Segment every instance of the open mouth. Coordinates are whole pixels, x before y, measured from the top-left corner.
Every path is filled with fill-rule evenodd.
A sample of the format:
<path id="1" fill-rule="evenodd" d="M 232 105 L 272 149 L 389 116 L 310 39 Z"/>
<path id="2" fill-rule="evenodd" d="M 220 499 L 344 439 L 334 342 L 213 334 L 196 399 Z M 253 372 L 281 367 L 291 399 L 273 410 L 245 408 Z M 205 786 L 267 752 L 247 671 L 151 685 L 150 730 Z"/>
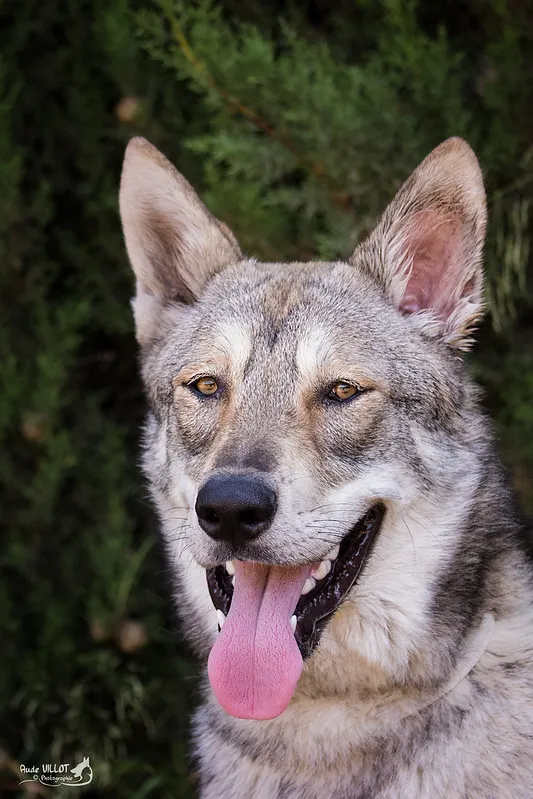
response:
<path id="1" fill-rule="evenodd" d="M 384 516 L 385 510 L 383 505 L 379 504 L 370 509 L 362 519 L 354 525 L 339 545 L 332 550 L 310 573 L 306 579 L 294 613 L 291 617 L 291 624 L 297 644 L 304 659 L 309 657 L 319 642 L 321 633 L 330 618 L 356 582 L 370 553 Z M 229 611 L 234 591 L 235 575 L 235 566 L 232 560 L 225 564 L 207 570 L 207 581 L 211 599 L 216 610 L 221 628 Z"/>
<path id="2" fill-rule="evenodd" d="M 222 707 L 236 717 L 261 719 L 272 718 L 283 712 L 293 694 L 303 666 L 303 659 L 308 658 L 318 644 L 324 627 L 355 584 L 370 554 L 384 517 L 385 507 L 380 503 L 370 509 L 351 529 L 338 546 L 320 562 L 295 567 L 281 564 L 277 566 L 235 560 L 207 570 L 207 584 L 219 621 L 220 633 L 209 658 L 208 671 L 213 689 Z"/>

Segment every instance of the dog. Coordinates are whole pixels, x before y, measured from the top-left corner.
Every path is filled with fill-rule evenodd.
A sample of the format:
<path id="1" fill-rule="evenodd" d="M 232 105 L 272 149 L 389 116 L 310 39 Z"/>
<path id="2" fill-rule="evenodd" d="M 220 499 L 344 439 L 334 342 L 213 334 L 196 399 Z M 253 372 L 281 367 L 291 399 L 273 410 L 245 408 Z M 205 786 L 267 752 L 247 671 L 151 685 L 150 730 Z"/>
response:
<path id="1" fill-rule="evenodd" d="M 483 311 L 482 251 L 486 224 L 486 204 L 481 169 L 467 142 L 451 137 L 429 154 L 398 192 L 376 226 L 347 261 L 264 264 L 242 253 L 232 231 L 208 212 L 191 186 L 153 145 L 137 137 L 127 146 L 120 189 L 120 207 L 126 247 L 137 282 L 133 308 L 149 411 L 144 434 L 143 465 L 160 519 L 163 545 L 173 583 L 173 599 L 189 641 L 204 664 L 203 702 L 193 722 L 201 799 L 530 799 L 533 795 L 533 640 L 532 573 L 514 505 L 475 386 L 469 378 L 463 356 Z"/>
<path id="2" fill-rule="evenodd" d="M 83 772 L 87 767 L 90 771 L 90 776 L 89 783 L 92 778 L 92 769 L 90 765 L 90 761 L 88 755 L 82 759 L 82 761 L 70 770 L 72 775 L 78 780 L 82 779 Z"/>

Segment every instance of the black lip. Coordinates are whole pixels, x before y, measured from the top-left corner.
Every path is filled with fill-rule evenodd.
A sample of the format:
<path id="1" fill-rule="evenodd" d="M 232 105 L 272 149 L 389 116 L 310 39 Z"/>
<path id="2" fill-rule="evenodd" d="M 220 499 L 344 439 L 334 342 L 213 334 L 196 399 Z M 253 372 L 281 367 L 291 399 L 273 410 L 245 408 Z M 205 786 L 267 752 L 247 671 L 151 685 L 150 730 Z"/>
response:
<path id="1" fill-rule="evenodd" d="M 338 556 L 330 572 L 309 594 L 301 596 L 295 611 L 297 622 L 295 637 L 304 659 L 309 657 L 318 644 L 323 630 L 329 620 L 358 579 L 371 552 L 385 514 L 385 506 L 380 503 L 370 509 L 342 540 Z M 208 588 L 215 608 L 221 610 L 226 616 L 229 610 L 233 593 L 232 579 L 223 564 L 206 570 Z"/>

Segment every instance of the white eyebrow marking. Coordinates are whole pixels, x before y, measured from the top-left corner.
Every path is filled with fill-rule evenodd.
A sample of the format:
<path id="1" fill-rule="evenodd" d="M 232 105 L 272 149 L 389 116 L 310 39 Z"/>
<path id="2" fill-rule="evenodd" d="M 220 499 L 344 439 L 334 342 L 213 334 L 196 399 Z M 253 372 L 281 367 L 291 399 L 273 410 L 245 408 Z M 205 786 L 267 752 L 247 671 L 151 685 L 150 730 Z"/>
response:
<path id="1" fill-rule="evenodd" d="M 299 342 L 296 355 L 296 362 L 298 370 L 301 376 L 305 378 L 310 378 L 314 376 L 326 360 L 331 346 L 330 340 L 327 332 L 323 329 L 315 328 Z"/>
<path id="2" fill-rule="evenodd" d="M 214 346 L 222 351 L 230 360 L 232 369 L 235 375 L 242 376 L 244 372 L 252 351 L 252 340 L 249 331 L 237 323 L 231 323 L 227 322 L 218 326 L 214 334 Z"/>

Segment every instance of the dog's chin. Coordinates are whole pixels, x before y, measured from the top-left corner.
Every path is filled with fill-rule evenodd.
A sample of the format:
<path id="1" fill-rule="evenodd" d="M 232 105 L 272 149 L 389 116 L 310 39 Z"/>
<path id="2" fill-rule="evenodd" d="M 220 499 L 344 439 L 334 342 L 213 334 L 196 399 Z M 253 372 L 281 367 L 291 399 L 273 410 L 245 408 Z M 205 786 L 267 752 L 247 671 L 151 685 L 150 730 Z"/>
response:
<path id="1" fill-rule="evenodd" d="M 382 525 L 385 514 L 385 506 L 380 503 L 372 507 L 360 520 L 356 522 L 337 547 L 328 572 L 320 579 L 307 581 L 303 591 L 297 603 L 292 620 L 295 639 L 303 658 L 308 658 L 319 643 L 321 635 L 329 620 L 342 603 L 358 580 L 370 555 Z M 206 569 L 208 588 L 215 609 L 227 616 L 230 610 L 233 594 L 233 577 L 224 564 Z M 285 566 L 280 563 L 274 565 Z"/>

